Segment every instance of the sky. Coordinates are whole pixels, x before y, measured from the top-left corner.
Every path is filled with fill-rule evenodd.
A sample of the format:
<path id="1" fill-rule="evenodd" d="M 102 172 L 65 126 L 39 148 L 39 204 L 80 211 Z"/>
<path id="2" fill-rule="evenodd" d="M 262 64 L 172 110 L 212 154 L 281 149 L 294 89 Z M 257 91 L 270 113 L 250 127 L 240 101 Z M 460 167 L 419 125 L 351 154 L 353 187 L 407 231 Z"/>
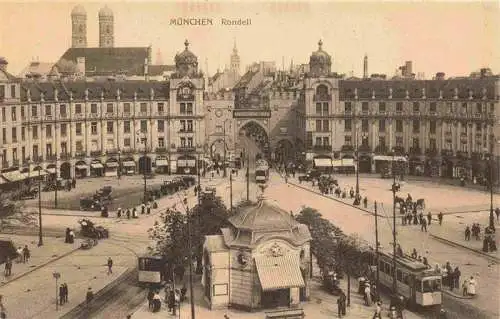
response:
<path id="1" fill-rule="evenodd" d="M 87 12 L 87 41 L 89 47 L 98 47 L 98 11 L 106 4 L 114 13 L 116 47 L 153 45 L 153 64 L 159 49 L 164 64 L 172 64 L 175 54 L 183 50 L 186 38 L 190 43 L 190 50 L 198 56 L 199 67 L 211 74 L 229 64 L 229 59 L 235 40 L 241 58 L 242 72 L 247 64 L 257 61 L 275 61 L 278 67 L 289 67 L 292 60 L 294 64 L 308 63 L 310 54 L 317 49 L 319 39 L 323 41 L 323 49 L 332 56 L 332 71 L 361 77 L 363 70 L 363 55 L 368 54 L 369 73 L 394 74 L 396 68 L 408 60 L 413 61 L 413 73 L 423 72 L 428 79 L 438 72 L 445 72 L 447 76 L 464 76 L 483 67 L 490 67 L 494 73 L 500 73 L 500 9 L 499 2 L 444 2 L 424 1 L 412 2 L 394 1 L 390 2 L 370 1 L 361 2 L 315 1 L 288 3 L 284 1 L 197 2 L 189 5 L 182 2 L 163 1 L 159 2 L 133 1 L 90 2 L 36 1 L 27 2 L 0 0 L 0 55 L 9 61 L 8 71 L 16 75 L 34 59 L 44 62 L 56 62 L 71 45 L 71 10 L 77 4 L 82 4 Z M 213 26 L 180 26 L 170 25 L 171 18 L 212 18 Z M 221 24 L 221 19 L 251 19 L 251 26 L 227 26 Z"/>

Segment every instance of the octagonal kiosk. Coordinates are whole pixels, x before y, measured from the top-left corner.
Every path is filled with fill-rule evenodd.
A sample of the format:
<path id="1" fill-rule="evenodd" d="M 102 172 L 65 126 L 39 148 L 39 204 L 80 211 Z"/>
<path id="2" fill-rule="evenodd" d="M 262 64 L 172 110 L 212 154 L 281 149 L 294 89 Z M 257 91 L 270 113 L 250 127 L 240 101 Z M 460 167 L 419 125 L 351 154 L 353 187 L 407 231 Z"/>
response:
<path id="1" fill-rule="evenodd" d="M 282 307 L 295 308 L 309 297 L 310 251 L 311 236 L 307 226 L 299 223 L 288 213 L 266 202 L 265 198 L 261 195 L 257 204 L 246 209 L 230 218 L 230 227 L 220 229 L 223 235 L 214 235 L 206 236 L 204 246 L 202 283 L 204 287 L 204 297 L 211 309 L 216 308 L 232 307 L 244 309 L 249 311 Z"/>

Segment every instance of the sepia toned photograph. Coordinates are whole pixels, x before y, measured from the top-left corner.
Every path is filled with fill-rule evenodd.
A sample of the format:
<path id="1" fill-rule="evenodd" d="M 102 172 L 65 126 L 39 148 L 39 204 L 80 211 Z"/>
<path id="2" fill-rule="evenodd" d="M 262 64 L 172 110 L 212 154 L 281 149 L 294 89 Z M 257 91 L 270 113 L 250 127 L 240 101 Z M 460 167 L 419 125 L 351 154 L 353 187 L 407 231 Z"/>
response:
<path id="1" fill-rule="evenodd" d="M 347 1 L 257 1 L 204 1 L 138 0 L 120 1 L 0 0 L 0 319 L 241 319 L 387 319 L 500 319 L 500 256 L 496 229 L 500 229 L 500 9 L 497 1 Z"/>

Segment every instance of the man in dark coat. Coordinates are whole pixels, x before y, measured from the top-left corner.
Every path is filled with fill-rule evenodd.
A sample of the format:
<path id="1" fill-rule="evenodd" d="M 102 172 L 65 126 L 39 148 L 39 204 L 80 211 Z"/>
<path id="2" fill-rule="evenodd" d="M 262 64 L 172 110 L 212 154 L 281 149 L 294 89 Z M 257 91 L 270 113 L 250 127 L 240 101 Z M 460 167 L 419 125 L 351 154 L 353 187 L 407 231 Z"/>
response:
<path id="1" fill-rule="evenodd" d="M 59 288 L 59 304 L 62 305 L 63 305 L 64 301 L 64 286 L 62 283 Z"/>

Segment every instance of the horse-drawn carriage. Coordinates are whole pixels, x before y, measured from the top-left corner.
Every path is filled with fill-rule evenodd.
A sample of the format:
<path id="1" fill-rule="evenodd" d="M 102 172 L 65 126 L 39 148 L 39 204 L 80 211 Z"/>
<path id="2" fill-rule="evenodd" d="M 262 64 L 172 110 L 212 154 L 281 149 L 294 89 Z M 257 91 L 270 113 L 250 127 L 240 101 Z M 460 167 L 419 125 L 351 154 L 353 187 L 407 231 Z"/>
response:
<path id="1" fill-rule="evenodd" d="M 100 239 L 107 238 L 109 237 L 109 233 L 108 229 L 104 228 L 105 227 L 95 225 L 90 219 L 84 219 L 86 218 L 79 220 L 78 223 L 80 224 L 81 228 L 80 234 L 84 237 L 95 239 Z"/>
<path id="2" fill-rule="evenodd" d="M 318 185 L 321 192 L 326 194 L 327 193 L 329 192 L 329 189 L 335 187 L 333 186 L 338 186 L 338 181 L 335 179 L 330 175 L 321 175 L 318 180 Z"/>
<path id="3" fill-rule="evenodd" d="M 396 196 L 395 199 L 395 204 L 400 206 L 400 208 L 404 207 L 408 210 L 424 210 L 426 206 L 425 205 L 425 199 L 421 198 L 414 201 L 410 195 L 409 194 L 406 200 L 400 197 Z"/>
<path id="4" fill-rule="evenodd" d="M 84 197 L 80 198 L 80 210 L 85 211 L 100 211 L 105 206 L 102 201 L 101 201 L 94 196 L 90 197 Z"/>
<path id="5" fill-rule="evenodd" d="M 326 265 L 322 267 L 321 271 L 323 288 L 330 293 L 334 295 L 339 295 L 342 289 L 339 287 L 340 279 L 343 279 L 342 273 L 339 268 L 332 264 L 333 265 Z"/>
<path id="6" fill-rule="evenodd" d="M 52 179 L 46 182 L 42 189 L 43 192 L 48 192 L 55 191 L 56 187 L 57 189 L 58 190 L 64 190 L 66 187 L 63 182 L 65 182 L 60 178 L 58 179 Z"/>

